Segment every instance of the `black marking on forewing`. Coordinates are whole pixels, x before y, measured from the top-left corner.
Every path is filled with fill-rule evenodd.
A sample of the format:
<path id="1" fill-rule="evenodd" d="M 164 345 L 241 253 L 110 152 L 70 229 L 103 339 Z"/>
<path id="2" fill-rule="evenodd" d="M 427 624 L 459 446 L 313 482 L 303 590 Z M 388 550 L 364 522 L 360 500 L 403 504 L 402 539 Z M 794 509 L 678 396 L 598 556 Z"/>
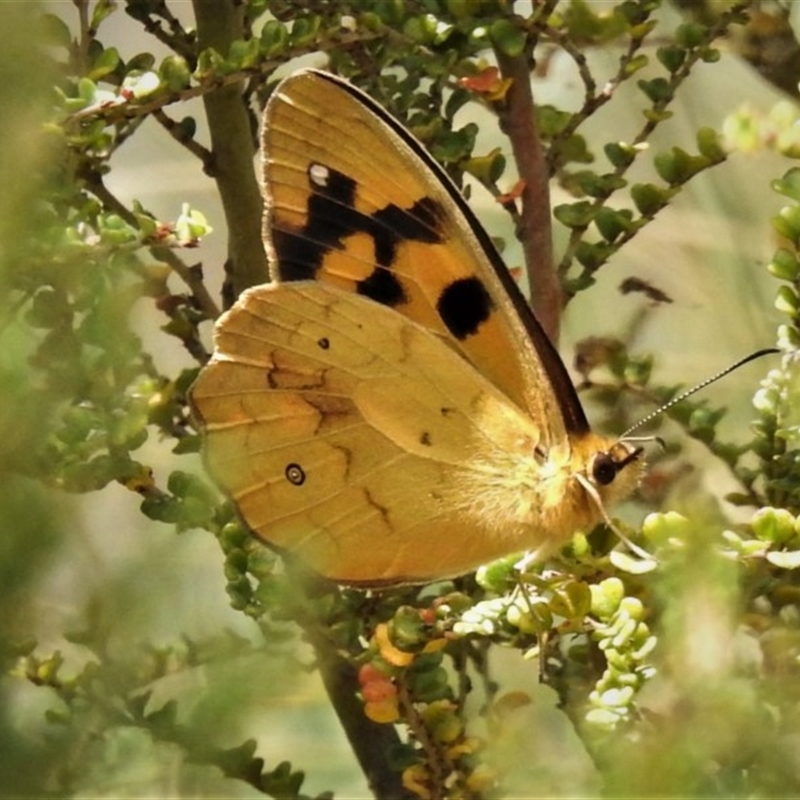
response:
<path id="1" fill-rule="evenodd" d="M 459 279 L 449 284 L 442 293 L 437 302 L 437 311 L 451 334 L 460 341 L 477 332 L 482 324 L 489 318 L 494 306 L 490 294 L 480 279 L 473 277 Z"/>
<path id="2" fill-rule="evenodd" d="M 373 240 L 375 267 L 368 277 L 357 282 L 356 292 L 385 305 L 395 308 L 408 300 L 401 282 L 392 271 L 396 260 L 398 247 L 405 241 L 432 243 L 442 241 L 437 227 L 444 211 L 433 198 L 423 197 L 407 209 L 391 203 L 369 215 L 355 209 L 357 185 L 352 178 L 323 164 L 313 163 L 308 170 L 309 195 L 306 223 L 300 231 L 272 230 L 272 237 L 279 263 L 278 268 L 280 279 L 286 281 L 315 279 L 324 262 L 327 253 L 342 246 L 348 236 L 364 233 Z"/>
<path id="3" fill-rule="evenodd" d="M 469 205 L 447 174 L 418 141 L 384 109 L 369 96 L 345 80 L 321 71 L 309 70 L 318 78 L 332 84 L 340 90 L 348 93 L 384 123 L 423 163 L 431 171 L 433 180 L 438 180 L 449 195 L 477 239 L 503 288 L 515 309 L 537 352 L 554 390 L 567 431 L 574 434 L 589 432 L 589 426 L 577 394 L 561 358 L 542 328 L 505 265 L 489 235 L 478 221 Z"/>
<path id="4" fill-rule="evenodd" d="M 328 170 L 325 185 L 316 181 L 309 175 L 309 186 L 311 190 L 307 206 L 307 220 L 303 228 L 297 232 L 278 229 L 272 229 L 272 239 L 278 259 L 279 278 L 287 281 L 315 279 L 327 252 L 339 245 L 342 239 L 360 228 L 359 220 L 364 218 L 354 207 L 357 185 L 353 179 L 335 170 Z M 319 166 L 314 163 L 308 172 Z"/>
<path id="5" fill-rule="evenodd" d="M 398 306 L 407 301 L 407 295 L 400 281 L 394 273 L 384 268 L 376 268 L 367 278 L 358 282 L 356 289 L 357 293 L 389 307 Z"/>
<path id="6" fill-rule="evenodd" d="M 392 203 L 377 211 L 370 217 L 363 217 L 370 222 L 364 229 L 374 240 L 376 267 L 370 275 L 358 283 L 357 292 L 389 307 L 396 307 L 407 301 L 407 295 L 400 281 L 392 271 L 396 258 L 398 246 L 405 241 L 417 241 L 425 243 L 435 243 L 440 241 L 441 237 L 436 228 L 441 210 L 438 204 L 430 198 L 425 197 L 415 202 L 408 211 Z"/>

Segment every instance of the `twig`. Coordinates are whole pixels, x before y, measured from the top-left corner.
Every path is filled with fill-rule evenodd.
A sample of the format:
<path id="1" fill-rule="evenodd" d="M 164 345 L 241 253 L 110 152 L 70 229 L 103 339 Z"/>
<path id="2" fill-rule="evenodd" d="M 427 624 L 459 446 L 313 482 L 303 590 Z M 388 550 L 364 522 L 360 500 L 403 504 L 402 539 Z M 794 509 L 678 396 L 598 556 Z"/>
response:
<path id="1" fill-rule="evenodd" d="M 184 282 L 190 290 L 197 307 L 210 319 L 216 319 L 220 312 L 218 307 L 206 288 L 199 270 L 193 268 L 187 265 L 169 248 L 163 245 L 151 245 L 149 249 L 154 258 L 168 265 Z M 86 182 L 88 188 L 101 202 L 105 207 L 113 211 L 129 224 L 138 228 L 138 224 L 135 216 L 105 185 L 100 175 L 92 171 L 87 170 L 81 176 Z"/>
<path id="2" fill-rule="evenodd" d="M 238 296 L 245 288 L 265 282 L 268 276 L 266 255 L 262 240 L 262 197 L 253 166 L 256 144 L 240 84 L 232 84 L 204 94 L 203 98 L 209 129 L 213 159 L 210 172 L 217 185 L 228 229 L 228 259 L 231 267 L 225 279 L 234 296 Z M 193 0 L 199 47 L 201 51 L 211 47 L 222 54 L 229 50 L 231 43 L 243 35 L 244 10 L 218 0 Z"/>
<path id="3" fill-rule="evenodd" d="M 173 138 L 200 160 L 206 173 L 211 173 L 213 162 L 213 155 L 210 150 L 204 147 L 191 136 L 187 136 L 181 128 L 180 124 L 172 119 L 160 108 L 153 111 L 153 116 L 156 120 L 169 134 Z"/>
<path id="4" fill-rule="evenodd" d="M 698 47 L 688 53 L 684 62 L 669 78 L 670 93 L 668 99 L 654 101 L 650 110 L 655 113 L 650 114 L 631 142 L 632 146 L 645 143 L 664 119 L 658 114 L 669 106 L 677 89 L 688 77 L 696 63 L 703 55 L 705 47 Z M 557 271 L 560 276 L 565 276 L 570 268 L 578 247 L 589 225 L 588 223 L 571 229 L 568 244 L 558 266 Z M 709 45 L 725 32 L 730 23 L 749 4 L 748 0 L 744 0 L 724 12 L 718 21 L 710 30 L 705 46 Z M 613 86 L 620 81 L 626 65 L 632 55 L 632 48 L 635 42 L 638 49 L 644 39 L 633 39 L 626 55 L 621 58 L 619 70 L 609 85 Z M 610 98 L 611 91 L 598 96 L 588 107 L 584 105 L 587 116 Z M 571 135 L 586 118 L 583 110 L 576 115 L 565 130 Z M 617 165 L 610 173 L 619 177 L 624 176 L 635 161 L 635 156 L 629 162 Z M 615 244 L 620 246 L 632 237 L 642 226 L 638 226 L 634 229 L 623 233 Z M 607 202 L 608 196 L 594 198 L 591 203 L 591 210 L 599 209 Z M 655 215 L 643 219 L 650 221 Z"/>
<path id="5" fill-rule="evenodd" d="M 122 120 L 151 114 L 157 109 L 198 97 L 202 97 L 217 90 L 242 83 L 252 78 L 264 80 L 279 66 L 284 63 L 284 59 L 267 59 L 255 66 L 246 68 L 223 75 L 216 75 L 202 79 L 199 83 L 179 91 L 165 92 L 149 100 L 135 103 L 129 101 L 102 103 L 83 108 L 67 117 L 66 123 L 103 119 L 109 124 Z M 343 32 L 328 44 L 316 45 L 296 49 L 295 56 L 328 49 L 352 47 L 366 41 L 371 41 L 383 35 L 380 30 L 366 32 Z"/>

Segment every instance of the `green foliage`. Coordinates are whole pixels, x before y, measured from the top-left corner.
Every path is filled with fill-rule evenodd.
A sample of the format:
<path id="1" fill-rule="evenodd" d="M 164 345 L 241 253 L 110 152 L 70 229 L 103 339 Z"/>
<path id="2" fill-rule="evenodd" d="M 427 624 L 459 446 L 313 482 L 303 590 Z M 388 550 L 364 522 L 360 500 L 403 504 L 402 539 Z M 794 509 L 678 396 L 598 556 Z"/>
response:
<path id="1" fill-rule="evenodd" d="M 546 563 L 519 567 L 516 555 L 485 566 L 472 577 L 378 593 L 346 590 L 319 581 L 255 542 L 209 484 L 196 460 L 199 440 L 186 406 L 186 391 L 206 358 L 207 325 L 230 299 L 232 282 L 219 304 L 191 255 L 211 229 L 202 210 L 184 205 L 172 220 L 160 220 L 134 199 L 119 197 L 110 178 L 144 119 L 161 127 L 215 179 L 226 204 L 232 273 L 263 274 L 263 254 L 237 245 L 258 233 L 260 210 L 234 185 L 184 111 L 187 100 L 216 97 L 232 87 L 254 120 L 277 67 L 309 53 L 326 53 L 331 67 L 368 90 L 419 137 L 461 186 L 466 171 L 500 197 L 513 163 L 497 151 L 476 152 L 479 128 L 458 112 L 479 103 L 510 132 L 520 120 L 533 124 L 542 170 L 514 176 L 533 184 L 555 180 L 573 199 L 552 209 L 565 236 L 553 271 L 545 258 L 535 279 L 555 274 L 567 299 L 593 285 L 598 271 L 663 211 L 691 180 L 730 157 L 768 141 L 789 158 L 798 154 L 796 110 L 780 106 L 765 118 L 742 108 L 718 132 L 701 127 L 694 141 L 650 148 L 694 69 L 714 69 L 717 42 L 743 21 L 748 3 L 727 3 L 712 19 L 665 27 L 656 0 L 623 0 L 612 6 L 576 0 L 512 5 L 502 0 L 300 2 L 257 0 L 214 5 L 215 25 L 185 26 L 163 0 L 74 1 L 74 17 L 42 14 L 34 43 L 20 11 L 3 8 L 9 35 L 0 157 L 3 309 L 0 408 L 4 477 L 0 490 L 3 536 L 0 591 L 9 609 L 28 591 L 63 531 L 78 524 L 56 506 L 55 492 L 133 491 L 144 516 L 181 534 L 214 535 L 230 605 L 250 625 L 258 644 L 231 633 L 165 645 L 120 642 L 95 608 L 83 610 L 85 626 L 52 642 L 32 642 L 26 612 L 0 625 L 4 698 L 34 687 L 44 707 L 35 738 L 17 737 L 10 702 L 0 716 L 6 751 L 0 755 L 0 773 L 18 775 L 0 793 L 59 797 L 94 794 L 132 746 L 176 751 L 184 762 L 210 768 L 257 795 L 297 799 L 317 765 L 313 748 L 294 754 L 292 762 L 258 756 L 254 740 L 216 728 L 216 719 L 254 704 L 265 656 L 274 682 L 295 671 L 302 638 L 377 796 L 476 798 L 502 793 L 505 777 L 492 760 L 491 740 L 501 739 L 539 680 L 552 689 L 609 794 L 760 796 L 799 793 L 800 781 L 787 750 L 797 736 L 799 620 L 795 572 L 800 566 L 800 426 L 793 356 L 800 340 L 800 171 L 790 170 L 772 184 L 786 204 L 772 221 L 781 243 L 767 269 L 780 282 L 775 305 L 787 319 L 777 335 L 784 361 L 768 373 L 754 399 L 753 439 L 727 443 L 718 432 L 724 411 L 691 399 L 669 409 L 668 415 L 727 469 L 737 485 L 726 499 L 757 509 L 739 525 L 702 507 L 684 515 L 654 510 L 638 533 L 651 558 L 628 556 L 608 528 L 578 533 L 569 547 Z M 582 373 L 600 408 L 612 409 L 618 426 L 676 395 L 680 388 L 655 385 L 653 359 L 601 338 L 582 345 Z M 583 91 L 578 108 L 525 104 L 502 73 L 553 51 L 571 59 Z M 589 133 L 591 120 L 629 86 L 641 102 L 639 126 L 599 145 Z M 242 667 L 224 698 L 204 714 L 171 688 L 175 678 L 203 670 L 212 686 L 230 664 Z M 163 57 L 104 44 L 108 24 L 123 12 L 169 52 Z M 516 651 L 528 669 L 521 687 L 496 680 L 492 663 L 502 649 Z M 601 46 L 621 53 L 614 74 L 601 84 L 586 55 Z M 156 356 L 165 342 L 178 343 L 185 360 L 167 369 Z M 653 459 L 653 475 L 666 477 L 679 456 L 674 447 Z M 503 204 L 521 231 L 530 209 L 506 198 Z M 145 338 L 135 320 L 143 307 L 160 320 Z M 250 159 L 255 145 L 249 128 L 234 147 Z M 491 57 L 504 67 L 497 77 L 484 71 Z"/>

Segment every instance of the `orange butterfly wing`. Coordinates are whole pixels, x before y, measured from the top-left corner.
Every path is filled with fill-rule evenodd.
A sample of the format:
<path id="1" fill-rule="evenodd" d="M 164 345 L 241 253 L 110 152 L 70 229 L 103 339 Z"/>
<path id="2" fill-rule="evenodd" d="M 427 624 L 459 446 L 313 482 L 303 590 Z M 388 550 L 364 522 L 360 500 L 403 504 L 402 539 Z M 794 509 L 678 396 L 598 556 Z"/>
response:
<path id="1" fill-rule="evenodd" d="M 475 367 L 543 427 L 546 444 L 564 443 L 567 433 L 587 433 L 588 424 L 564 365 L 533 315 L 491 241 L 447 175 L 417 142 L 368 96 L 346 82 L 326 73 L 309 70 L 292 75 L 277 87 L 266 108 L 262 151 L 266 200 L 265 233 L 275 281 L 317 279 L 352 291 L 388 306 L 448 340 Z"/>

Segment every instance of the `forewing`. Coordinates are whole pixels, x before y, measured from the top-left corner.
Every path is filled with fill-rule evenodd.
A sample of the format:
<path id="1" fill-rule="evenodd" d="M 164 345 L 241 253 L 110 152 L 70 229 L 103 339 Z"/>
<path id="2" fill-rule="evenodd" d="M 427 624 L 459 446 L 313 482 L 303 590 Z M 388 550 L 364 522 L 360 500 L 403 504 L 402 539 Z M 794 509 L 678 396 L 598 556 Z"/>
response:
<path id="1" fill-rule="evenodd" d="M 451 181 L 419 143 L 366 95 L 335 77 L 311 70 L 294 74 L 278 86 L 266 108 L 263 145 L 266 201 L 265 235 L 273 266 L 273 277 L 281 281 L 316 279 L 364 296 L 396 310 L 446 340 L 501 391 L 535 420 L 549 443 L 564 443 L 567 433 L 583 434 L 589 427 L 563 364 L 538 324 L 490 240 Z"/>

